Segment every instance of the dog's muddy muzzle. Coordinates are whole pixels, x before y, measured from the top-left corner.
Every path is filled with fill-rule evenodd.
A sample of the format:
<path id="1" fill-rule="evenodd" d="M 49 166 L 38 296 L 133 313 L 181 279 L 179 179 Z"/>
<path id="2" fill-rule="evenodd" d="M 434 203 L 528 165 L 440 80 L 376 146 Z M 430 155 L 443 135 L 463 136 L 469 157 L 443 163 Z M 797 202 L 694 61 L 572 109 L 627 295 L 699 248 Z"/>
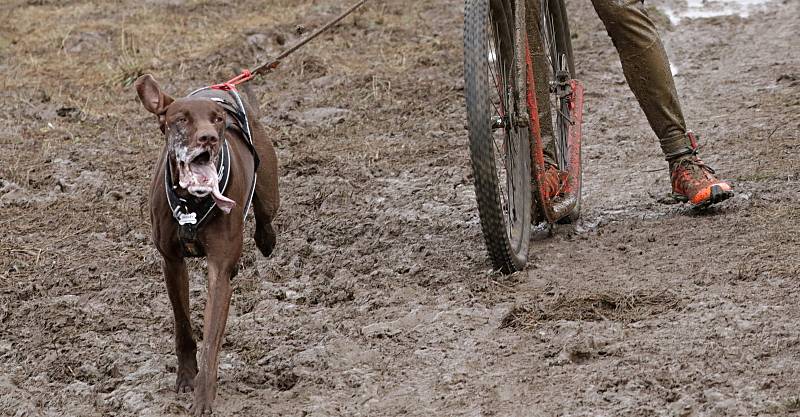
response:
<path id="1" fill-rule="evenodd" d="M 236 204 L 236 202 L 226 197 L 220 192 L 219 185 L 218 168 L 210 151 L 204 147 L 201 147 L 190 150 L 185 148 L 179 149 L 176 153 L 176 159 L 178 171 L 179 186 L 187 191 L 194 196 L 202 198 L 211 195 L 218 207 L 225 213 L 229 213 Z"/>

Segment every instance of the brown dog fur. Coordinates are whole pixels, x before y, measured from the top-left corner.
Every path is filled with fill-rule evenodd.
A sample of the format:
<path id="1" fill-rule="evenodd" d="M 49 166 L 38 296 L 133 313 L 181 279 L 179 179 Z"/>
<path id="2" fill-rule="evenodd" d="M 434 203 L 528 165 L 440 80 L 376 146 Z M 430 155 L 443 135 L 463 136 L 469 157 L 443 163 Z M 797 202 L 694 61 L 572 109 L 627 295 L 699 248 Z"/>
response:
<path id="1" fill-rule="evenodd" d="M 188 124 L 186 141 L 198 146 L 202 134 L 204 142 L 216 132 L 218 142 L 227 141 L 231 151 L 231 174 L 226 196 L 238 203 L 228 215 L 218 211 L 198 229 L 198 238 L 205 250 L 208 266 L 208 298 L 204 313 L 203 346 L 198 370 L 196 355 L 197 347 L 192 334 L 190 319 L 188 273 L 178 236 L 178 225 L 172 215 L 164 190 L 165 163 L 171 156 L 169 143 L 166 144 L 156 165 L 150 191 L 151 219 L 154 243 L 163 257 L 164 276 L 175 319 L 175 343 L 178 362 L 176 388 L 178 392 L 194 391 L 193 412 L 197 415 L 210 413 L 216 394 L 219 350 L 222 346 L 232 291 L 230 279 L 235 276 L 243 245 L 244 207 L 253 179 L 254 160 L 239 130 L 226 128 L 217 118 L 225 113 L 220 105 L 209 99 L 185 98 L 176 100 L 164 93 L 150 75 L 145 75 L 136 80 L 135 87 L 145 109 L 156 115 L 162 130 L 166 133 L 176 118 L 182 118 L 181 123 Z M 256 222 L 255 242 L 264 256 L 270 255 L 276 243 L 276 238 L 272 223 L 279 206 L 277 159 L 272 143 L 267 137 L 256 116 L 257 103 L 249 103 L 242 97 L 249 116 L 253 143 L 260 159 L 253 205 Z M 222 97 L 228 93 L 214 91 Z"/>

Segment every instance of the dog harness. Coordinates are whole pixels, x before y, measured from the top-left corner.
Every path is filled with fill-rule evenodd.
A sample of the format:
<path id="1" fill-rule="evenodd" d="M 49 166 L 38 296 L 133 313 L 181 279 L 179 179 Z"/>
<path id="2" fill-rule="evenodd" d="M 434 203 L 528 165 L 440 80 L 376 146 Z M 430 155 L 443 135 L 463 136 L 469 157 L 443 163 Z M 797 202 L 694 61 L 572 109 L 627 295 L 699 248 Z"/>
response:
<path id="1" fill-rule="evenodd" d="M 165 188 L 168 203 L 173 216 L 178 224 L 178 234 L 184 257 L 200 257 L 205 256 L 205 249 L 197 237 L 197 231 L 215 212 L 216 204 L 211 195 L 201 198 L 181 198 L 175 191 L 178 186 L 174 184 L 171 165 L 167 158 L 165 170 Z M 201 93 L 213 87 L 205 87 L 192 92 L 189 96 L 198 96 L 207 98 L 220 104 L 231 117 L 235 119 L 242 134 L 245 143 L 254 158 L 254 175 L 246 203 L 244 207 L 244 220 L 247 216 L 254 194 L 256 182 L 256 171 L 260 162 L 252 140 L 252 136 L 248 117 L 239 93 L 234 89 L 227 90 L 233 101 L 228 101 L 215 96 L 205 95 Z M 224 195 L 229 183 L 231 171 L 231 161 L 229 143 L 223 138 L 221 150 L 217 163 L 218 171 L 219 191 Z M 233 127 L 229 122 L 225 129 Z"/>

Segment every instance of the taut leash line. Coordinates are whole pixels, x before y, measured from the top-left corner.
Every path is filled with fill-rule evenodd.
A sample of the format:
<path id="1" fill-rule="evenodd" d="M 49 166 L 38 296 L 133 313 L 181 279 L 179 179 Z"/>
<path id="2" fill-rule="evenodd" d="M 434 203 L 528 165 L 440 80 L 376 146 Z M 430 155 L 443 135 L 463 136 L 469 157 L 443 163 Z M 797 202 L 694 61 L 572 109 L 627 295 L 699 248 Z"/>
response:
<path id="1" fill-rule="evenodd" d="M 340 15 L 315 31 L 294 45 L 287 49 L 271 61 L 263 64 L 251 70 L 246 69 L 240 74 L 228 81 L 220 84 L 213 85 L 209 88 L 228 91 L 235 89 L 235 86 L 246 82 L 259 75 L 263 75 L 271 72 L 279 66 L 284 59 L 338 23 L 368 1 L 369 0 L 361 0 L 352 6 Z"/>

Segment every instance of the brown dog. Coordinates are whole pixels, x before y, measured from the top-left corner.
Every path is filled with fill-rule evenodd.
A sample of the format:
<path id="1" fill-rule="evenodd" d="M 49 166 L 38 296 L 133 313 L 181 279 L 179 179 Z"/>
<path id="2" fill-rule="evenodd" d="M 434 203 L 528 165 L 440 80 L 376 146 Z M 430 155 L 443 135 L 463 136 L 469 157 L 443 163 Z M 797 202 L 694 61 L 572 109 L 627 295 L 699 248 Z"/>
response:
<path id="1" fill-rule="evenodd" d="M 256 117 L 257 104 L 250 93 L 250 104 L 226 91 L 208 89 L 185 98 L 174 99 L 162 91 L 151 75 L 145 75 L 136 80 L 135 87 L 144 108 L 156 116 L 167 141 L 155 169 L 151 190 L 151 219 L 154 242 L 164 260 L 163 268 L 167 287 L 175 318 L 175 342 L 178 361 L 176 389 L 179 393 L 194 390 L 193 412 L 197 415 L 210 413 L 216 394 L 219 351 L 222 345 L 232 291 L 230 280 L 236 275 L 243 244 L 243 229 L 248 202 L 252 196 L 256 222 L 255 243 L 264 256 L 270 255 L 277 241 L 271 222 L 279 208 L 277 158 L 273 147 Z M 188 277 L 185 256 L 207 256 L 208 270 L 208 297 L 204 312 L 203 344 L 199 372 L 190 318 Z M 202 219 L 173 208 L 175 202 L 196 207 L 205 203 L 209 214 Z M 220 188 L 219 166 L 228 163 L 224 194 Z M 238 103 L 244 106 L 247 116 L 243 121 L 230 111 Z M 247 128 L 251 132 L 252 146 L 246 141 Z"/>

